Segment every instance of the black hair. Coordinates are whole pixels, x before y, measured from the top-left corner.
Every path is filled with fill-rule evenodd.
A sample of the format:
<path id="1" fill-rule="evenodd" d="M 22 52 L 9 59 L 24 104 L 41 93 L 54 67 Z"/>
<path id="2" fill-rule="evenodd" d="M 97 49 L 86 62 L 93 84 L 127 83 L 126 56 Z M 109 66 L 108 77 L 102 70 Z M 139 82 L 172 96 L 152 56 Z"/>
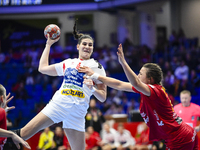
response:
<path id="1" fill-rule="evenodd" d="M 148 69 L 147 70 L 146 74 L 147 78 L 151 78 L 152 77 L 154 81 L 154 84 L 162 85 L 163 75 L 162 68 L 161 70 L 160 66 L 154 63 L 147 63 L 142 66 Z"/>
<path id="2" fill-rule="evenodd" d="M 88 34 L 79 33 L 77 30 L 77 19 L 76 19 L 74 24 L 73 31 L 73 35 L 76 40 L 78 40 L 78 44 L 80 44 L 82 40 L 88 38 L 92 40 L 94 43 L 94 39 Z"/>

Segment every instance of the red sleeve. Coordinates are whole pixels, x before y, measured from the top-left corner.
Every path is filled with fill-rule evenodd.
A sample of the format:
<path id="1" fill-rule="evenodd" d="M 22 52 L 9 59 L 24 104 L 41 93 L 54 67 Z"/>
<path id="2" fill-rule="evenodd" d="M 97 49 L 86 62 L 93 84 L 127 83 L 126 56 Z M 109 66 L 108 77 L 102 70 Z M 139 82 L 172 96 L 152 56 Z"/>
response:
<path id="1" fill-rule="evenodd" d="M 132 85 L 132 90 L 136 93 L 141 93 L 137 90 L 136 90 Z"/>
<path id="2" fill-rule="evenodd" d="M 6 113 L 4 109 L 2 108 L 0 108 L 0 128 L 7 130 L 6 116 Z M 0 137 L 0 145 L 4 144 L 5 140 L 6 139 L 8 138 Z"/>
<path id="3" fill-rule="evenodd" d="M 151 92 L 152 95 L 153 91 L 152 93 L 153 89 L 151 89 L 155 86 L 147 84 L 146 84 L 149 88 Z M 144 94 L 140 92 L 132 86 L 132 90 L 136 93 L 143 94 L 144 96 Z"/>
<path id="4" fill-rule="evenodd" d="M 0 108 L 0 125 L 3 126 L 1 125 L 6 123 L 6 113 L 4 109 L 2 108 Z"/>

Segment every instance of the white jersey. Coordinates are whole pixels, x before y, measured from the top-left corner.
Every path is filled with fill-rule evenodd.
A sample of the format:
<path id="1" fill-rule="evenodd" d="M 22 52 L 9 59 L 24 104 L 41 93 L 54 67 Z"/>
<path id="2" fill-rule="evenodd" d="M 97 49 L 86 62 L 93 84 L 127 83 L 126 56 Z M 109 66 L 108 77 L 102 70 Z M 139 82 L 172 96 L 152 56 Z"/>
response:
<path id="1" fill-rule="evenodd" d="M 63 106 L 70 103 L 81 104 L 85 105 L 86 104 L 88 106 L 90 98 L 92 94 L 89 88 L 84 84 L 83 83 L 83 75 L 84 77 L 85 73 L 80 73 L 78 72 L 78 68 L 81 66 L 85 66 L 89 67 L 95 72 L 103 76 L 107 76 L 106 75 L 105 71 L 102 65 L 93 59 L 86 60 L 82 60 L 77 58 L 73 59 L 67 59 L 59 63 L 55 64 L 55 68 L 59 76 L 64 76 L 63 82 L 60 88 L 54 95 L 52 99 L 54 101 L 58 104 L 63 105 Z M 98 80 L 93 80 L 95 84 L 101 84 L 102 82 Z"/>

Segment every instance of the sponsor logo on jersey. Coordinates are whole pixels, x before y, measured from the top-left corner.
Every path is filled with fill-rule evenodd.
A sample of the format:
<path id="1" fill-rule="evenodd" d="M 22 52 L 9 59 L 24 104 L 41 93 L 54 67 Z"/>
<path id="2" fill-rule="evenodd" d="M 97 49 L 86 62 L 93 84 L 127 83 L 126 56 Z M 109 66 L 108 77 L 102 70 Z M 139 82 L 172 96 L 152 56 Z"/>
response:
<path id="1" fill-rule="evenodd" d="M 79 87 L 72 84 L 70 85 L 63 85 L 63 88 L 67 89 L 65 88 L 70 89 L 75 89 L 83 92 L 82 88 Z"/>
<path id="2" fill-rule="evenodd" d="M 84 98 L 85 98 L 85 96 L 83 92 L 77 90 L 67 89 L 63 89 L 61 92 L 62 95 L 66 95 L 66 96 L 70 95 L 75 97 Z"/>

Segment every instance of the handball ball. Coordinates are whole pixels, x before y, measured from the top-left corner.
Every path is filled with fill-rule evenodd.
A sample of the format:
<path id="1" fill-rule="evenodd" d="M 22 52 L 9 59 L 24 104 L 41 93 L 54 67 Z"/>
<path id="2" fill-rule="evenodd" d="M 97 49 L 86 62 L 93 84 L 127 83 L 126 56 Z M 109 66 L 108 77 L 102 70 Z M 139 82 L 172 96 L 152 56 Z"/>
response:
<path id="1" fill-rule="evenodd" d="M 49 25 L 45 27 L 44 32 L 44 36 L 48 39 L 47 35 L 48 33 L 50 37 L 53 41 L 54 40 L 60 37 L 60 32 L 61 34 L 60 29 L 57 25 L 53 24 L 49 24 Z"/>

